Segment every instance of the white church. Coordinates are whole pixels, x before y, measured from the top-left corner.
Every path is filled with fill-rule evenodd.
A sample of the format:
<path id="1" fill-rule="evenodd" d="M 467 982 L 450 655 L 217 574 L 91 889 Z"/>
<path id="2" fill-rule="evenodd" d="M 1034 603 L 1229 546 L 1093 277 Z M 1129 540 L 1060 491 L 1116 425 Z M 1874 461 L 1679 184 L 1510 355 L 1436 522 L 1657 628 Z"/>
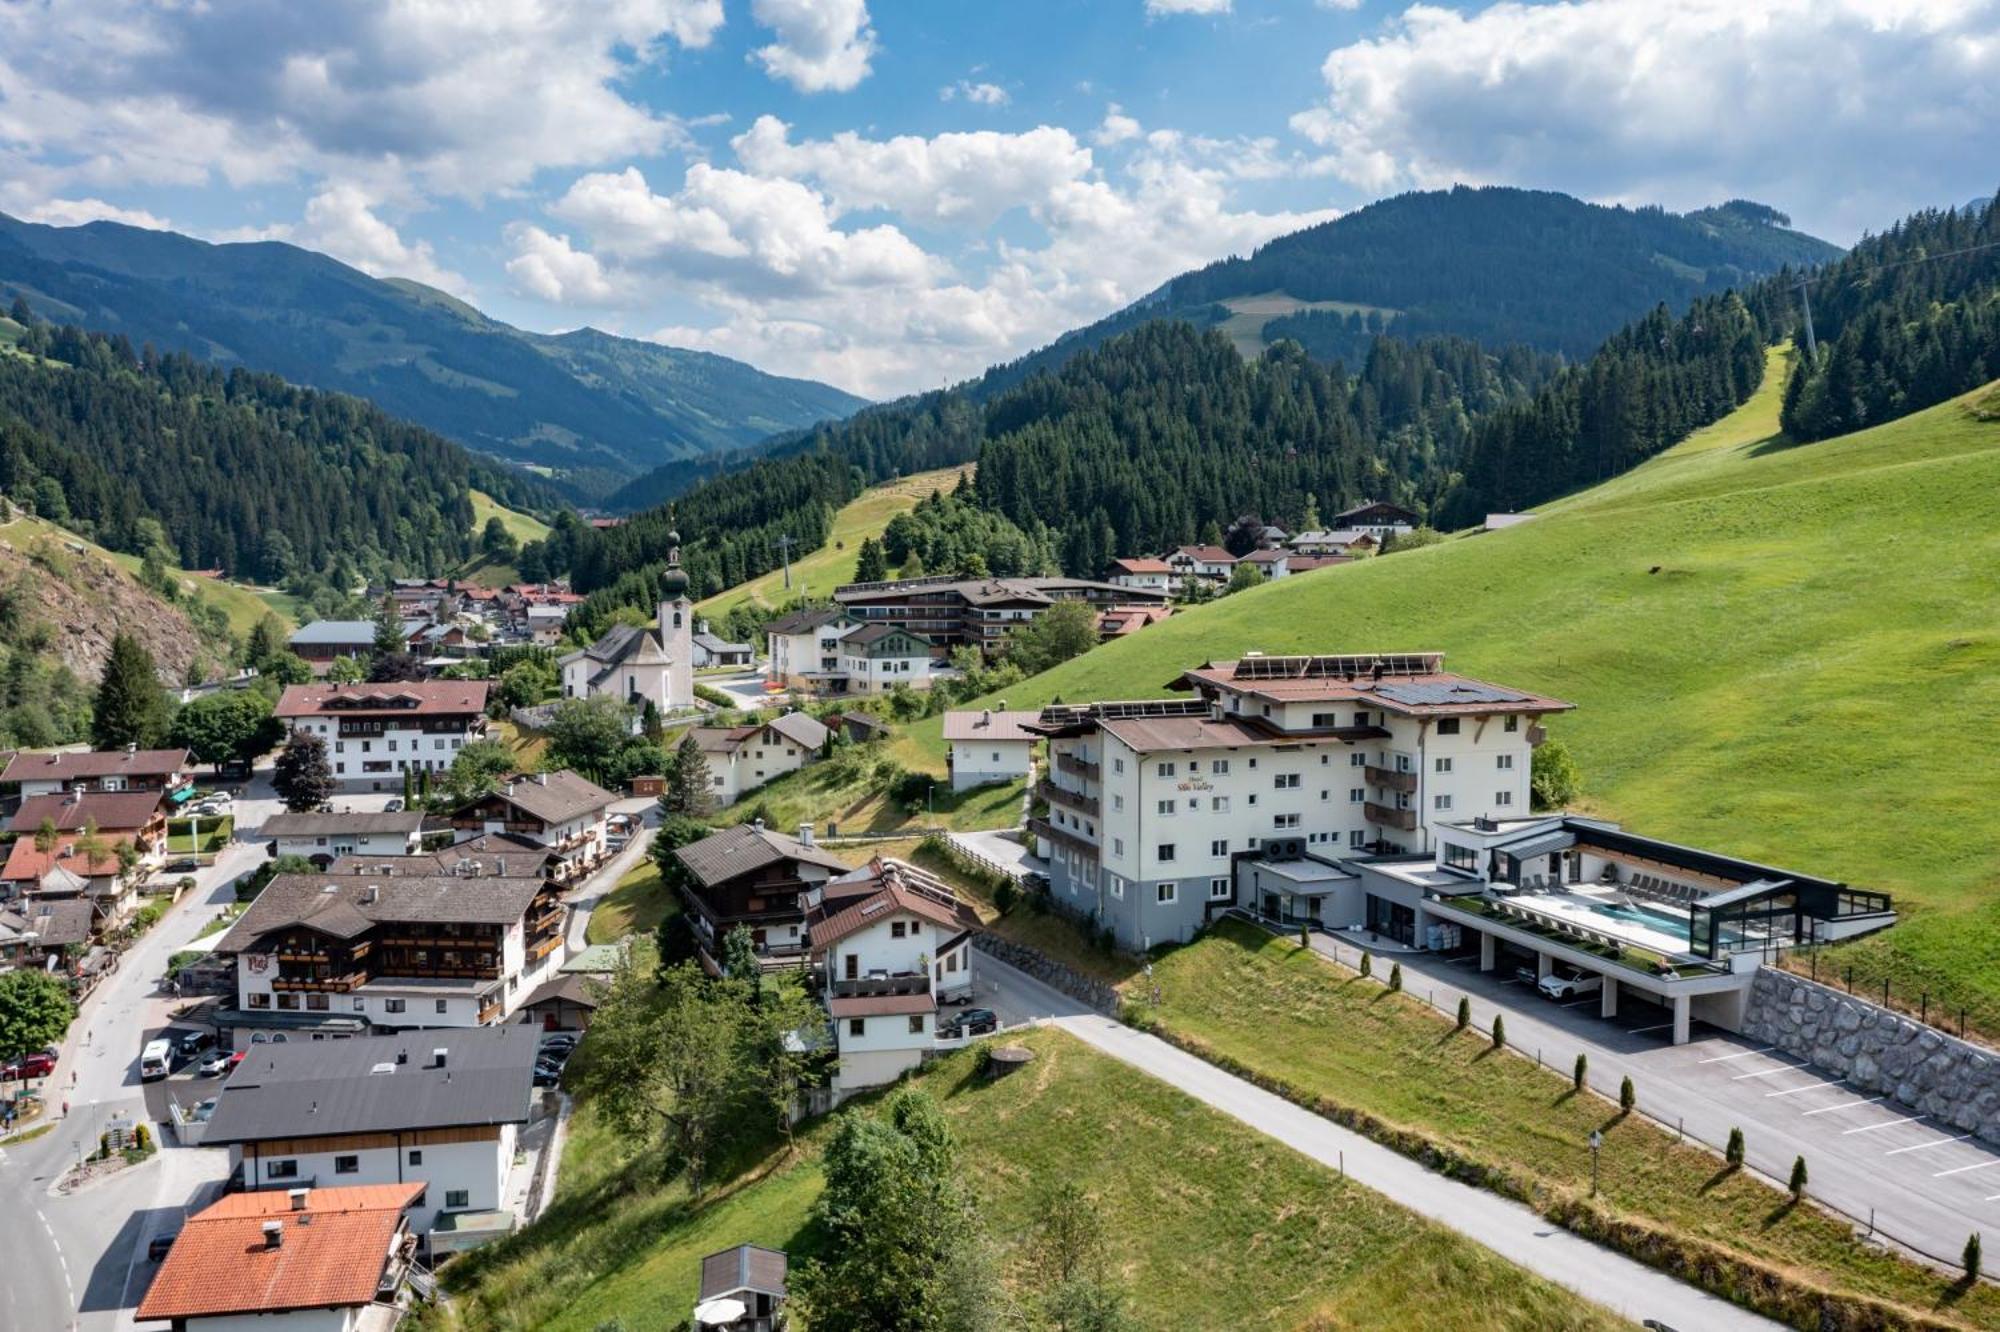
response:
<path id="1" fill-rule="evenodd" d="M 562 696 L 573 699 L 607 694 L 638 706 L 650 701 L 663 713 L 693 706 L 694 610 L 687 596 L 688 580 L 680 565 L 679 533 L 670 531 L 668 566 L 661 579 L 661 595 L 654 629 L 619 624 L 589 646 L 560 658 Z"/>

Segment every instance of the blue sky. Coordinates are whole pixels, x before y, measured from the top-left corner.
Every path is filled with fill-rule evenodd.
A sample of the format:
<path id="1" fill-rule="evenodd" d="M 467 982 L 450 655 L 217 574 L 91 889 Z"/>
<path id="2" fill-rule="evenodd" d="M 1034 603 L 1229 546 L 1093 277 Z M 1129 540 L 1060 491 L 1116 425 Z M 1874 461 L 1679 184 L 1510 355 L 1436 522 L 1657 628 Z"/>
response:
<path id="1" fill-rule="evenodd" d="M 1368 0 L 588 0 L 370 0 L 15 2 L 0 6 L 0 211 L 59 224 L 107 217 L 220 239 L 286 239 L 380 274 L 420 278 L 529 328 L 596 327 L 729 354 L 879 396 L 956 380 L 1120 307 L 1180 271 L 1397 191 L 1466 182 L 1519 184 L 1683 210 L 1741 195 L 1776 205 L 1807 229 L 1843 243 L 1908 211 L 1991 192 L 2000 161 L 2000 0 L 1583 0 L 1443 6 Z"/>

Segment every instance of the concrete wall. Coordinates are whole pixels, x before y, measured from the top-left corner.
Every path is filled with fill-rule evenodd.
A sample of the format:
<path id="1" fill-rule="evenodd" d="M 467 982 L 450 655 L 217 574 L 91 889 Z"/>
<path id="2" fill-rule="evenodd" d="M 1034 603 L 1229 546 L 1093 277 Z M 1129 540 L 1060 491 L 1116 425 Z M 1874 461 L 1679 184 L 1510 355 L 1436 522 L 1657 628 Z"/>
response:
<path id="1" fill-rule="evenodd" d="M 1754 977 L 1744 1018 L 1743 1034 L 1803 1059 L 1815 1067 L 1844 1077 L 1858 1091 L 1888 1095 L 1902 1104 L 1991 1144 L 2000 1144 L 2000 1055 L 1863 1000 L 1768 966 Z"/>

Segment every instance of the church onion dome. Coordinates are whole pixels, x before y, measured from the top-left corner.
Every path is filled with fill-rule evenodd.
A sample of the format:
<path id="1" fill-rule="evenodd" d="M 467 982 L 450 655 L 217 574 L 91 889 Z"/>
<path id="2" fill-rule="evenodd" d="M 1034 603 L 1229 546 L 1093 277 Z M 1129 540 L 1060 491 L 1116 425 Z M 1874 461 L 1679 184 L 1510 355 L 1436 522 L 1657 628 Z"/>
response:
<path id="1" fill-rule="evenodd" d="M 671 531 L 666 535 L 669 546 L 668 566 L 662 577 L 660 585 L 663 597 L 670 600 L 683 598 L 687 588 L 688 579 L 680 564 L 680 536 L 678 531 Z"/>

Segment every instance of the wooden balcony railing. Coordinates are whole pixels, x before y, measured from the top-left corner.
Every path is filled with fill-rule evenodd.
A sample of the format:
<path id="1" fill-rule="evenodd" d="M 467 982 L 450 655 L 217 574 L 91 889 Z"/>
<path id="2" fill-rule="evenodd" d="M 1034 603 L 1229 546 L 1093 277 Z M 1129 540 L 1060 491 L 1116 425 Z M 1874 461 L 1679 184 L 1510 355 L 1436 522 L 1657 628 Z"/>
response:
<path id="1" fill-rule="evenodd" d="M 1056 764 L 1059 769 L 1085 778 L 1094 782 L 1101 780 L 1101 764 L 1064 752 L 1056 755 Z"/>
<path id="2" fill-rule="evenodd" d="M 1407 831 L 1414 831 L 1417 825 L 1416 811 L 1412 809 L 1398 809 L 1366 801 L 1364 805 L 1365 815 L 1370 822 Z"/>
<path id="3" fill-rule="evenodd" d="M 1062 805 L 1094 817 L 1099 815 L 1101 805 L 1098 798 L 1060 787 L 1045 779 L 1037 783 L 1035 789 L 1037 795 L 1051 803 Z"/>
<path id="4" fill-rule="evenodd" d="M 1037 818 L 1028 820 L 1028 828 L 1031 833 L 1084 850 L 1094 857 L 1099 853 L 1098 844 L 1077 830 L 1057 825 L 1046 819 Z"/>
<path id="5" fill-rule="evenodd" d="M 1367 780 L 1372 784 L 1403 793 L 1414 793 L 1417 788 L 1417 776 L 1415 772 L 1395 770 L 1375 765 L 1367 765 L 1364 770 Z"/>

